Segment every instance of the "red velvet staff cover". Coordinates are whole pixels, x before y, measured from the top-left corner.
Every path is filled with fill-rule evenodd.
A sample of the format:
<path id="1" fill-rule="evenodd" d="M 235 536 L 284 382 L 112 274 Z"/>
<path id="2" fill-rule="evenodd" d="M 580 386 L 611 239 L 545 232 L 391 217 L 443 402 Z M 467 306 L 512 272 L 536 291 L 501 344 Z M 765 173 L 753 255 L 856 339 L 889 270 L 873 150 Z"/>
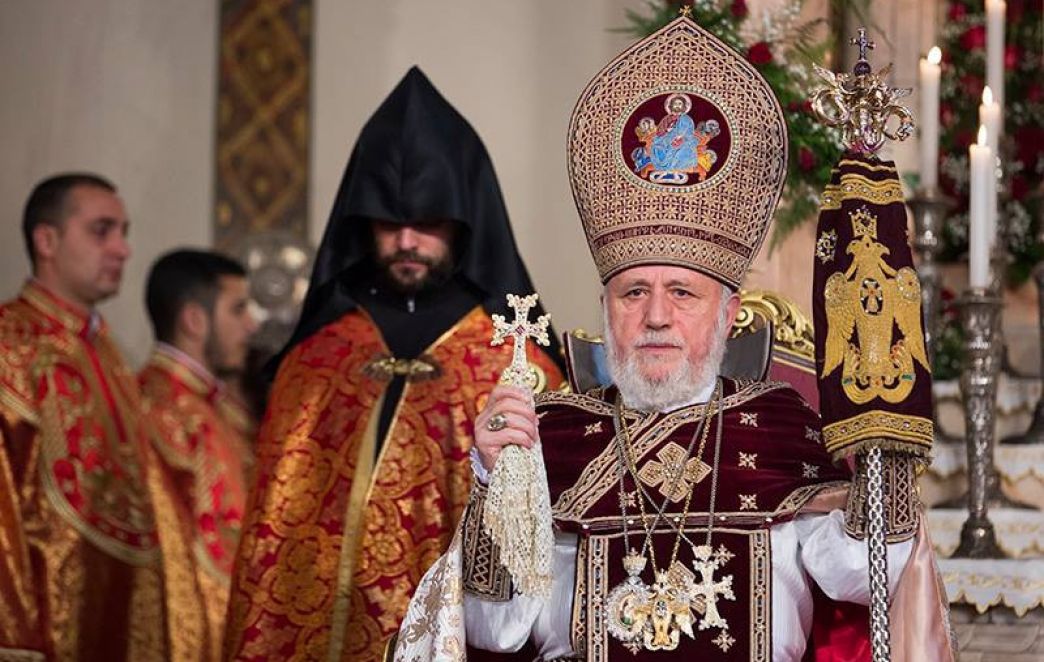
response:
<path id="1" fill-rule="evenodd" d="M 824 443 L 834 458 L 847 457 L 873 444 L 926 458 L 933 438 L 931 376 L 925 348 L 921 310 L 921 290 L 908 242 L 907 218 L 901 185 L 893 162 L 848 152 L 840 160 L 822 197 L 814 260 L 813 309 L 816 354 Z"/>

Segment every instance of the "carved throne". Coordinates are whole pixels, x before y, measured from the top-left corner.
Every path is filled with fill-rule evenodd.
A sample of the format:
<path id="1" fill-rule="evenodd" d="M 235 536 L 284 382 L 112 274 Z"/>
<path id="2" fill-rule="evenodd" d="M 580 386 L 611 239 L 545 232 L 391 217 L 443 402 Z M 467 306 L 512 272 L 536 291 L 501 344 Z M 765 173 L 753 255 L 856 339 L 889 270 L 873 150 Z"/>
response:
<path id="1" fill-rule="evenodd" d="M 735 378 L 764 379 L 787 382 L 818 410 L 819 400 L 814 359 L 814 339 L 812 323 L 796 304 L 780 294 L 769 291 L 741 291 L 741 307 L 730 335 L 721 371 L 723 375 Z M 610 383 L 602 339 L 579 330 L 565 334 L 565 346 L 569 384 L 576 393 Z"/>

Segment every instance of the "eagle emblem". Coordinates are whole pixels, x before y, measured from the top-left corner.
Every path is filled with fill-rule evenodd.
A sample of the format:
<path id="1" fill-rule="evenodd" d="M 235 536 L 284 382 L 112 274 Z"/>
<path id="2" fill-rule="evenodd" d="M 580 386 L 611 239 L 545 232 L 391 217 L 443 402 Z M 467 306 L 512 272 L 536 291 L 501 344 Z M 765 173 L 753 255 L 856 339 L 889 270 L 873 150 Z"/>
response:
<path id="1" fill-rule="evenodd" d="M 848 270 L 835 272 L 827 279 L 824 294 L 828 327 L 822 377 L 829 375 L 842 365 L 841 388 L 851 402 L 862 404 L 878 397 L 890 403 L 901 402 L 910 394 L 915 382 L 914 360 L 929 370 L 921 324 L 921 290 L 916 272 L 907 266 L 895 271 L 884 259 L 890 250 L 877 241 L 877 219 L 865 206 L 850 214 L 854 235 L 846 250 L 853 258 Z"/>

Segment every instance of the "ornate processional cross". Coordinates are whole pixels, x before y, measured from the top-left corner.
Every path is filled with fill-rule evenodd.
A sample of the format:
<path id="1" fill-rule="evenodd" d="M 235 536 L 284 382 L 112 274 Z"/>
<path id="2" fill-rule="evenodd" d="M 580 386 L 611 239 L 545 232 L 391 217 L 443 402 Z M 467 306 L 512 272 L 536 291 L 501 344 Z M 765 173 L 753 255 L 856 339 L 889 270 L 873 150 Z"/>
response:
<path id="1" fill-rule="evenodd" d="M 501 375 L 500 382 L 507 385 L 535 389 L 539 379 L 537 373 L 529 365 L 526 354 L 526 339 L 532 338 L 541 345 L 545 346 L 549 345 L 548 328 L 551 316 L 543 314 L 534 322 L 529 322 L 529 312 L 536 304 L 539 296 L 535 293 L 524 297 L 512 294 L 507 295 L 508 305 L 516 311 L 515 319 L 509 324 L 504 316 L 497 314 L 492 315 L 494 326 L 494 334 L 490 345 L 497 346 L 503 344 L 508 337 L 514 338 L 512 362 Z"/>

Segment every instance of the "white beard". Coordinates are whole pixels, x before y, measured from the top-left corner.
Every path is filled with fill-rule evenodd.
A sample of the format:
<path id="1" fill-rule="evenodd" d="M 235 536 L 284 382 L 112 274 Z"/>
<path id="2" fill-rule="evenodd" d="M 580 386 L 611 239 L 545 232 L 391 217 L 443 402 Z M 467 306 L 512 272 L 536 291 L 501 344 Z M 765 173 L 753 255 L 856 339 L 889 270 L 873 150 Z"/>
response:
<path id="1" fill-rule="evenodd" d="M 724 302 L 711 337 L 711 344 L 703 361 L 698 364 L 687 360 L 679 369 L 672 371 L 664 378 L 651 380 L 642 374 L 637 353 L 632 349 L 623 360 L 619 357 L 608 319 L 608 313 L 604 311 L 604 332 L 607 361 L 610 374 L 619 391 L 625 405 L 629 408 L 652 412 L 665 412 L 692 403 L 698 395 L 712 385 L 717 378 L 724 355 L 727 338 L 723 332 L 727 311 Z M 663 342 L 680 344 L 685 352 L 689 341 L 673 332 L 662 332 L 648 331 L 636 340 L 636 344 Z"/>

